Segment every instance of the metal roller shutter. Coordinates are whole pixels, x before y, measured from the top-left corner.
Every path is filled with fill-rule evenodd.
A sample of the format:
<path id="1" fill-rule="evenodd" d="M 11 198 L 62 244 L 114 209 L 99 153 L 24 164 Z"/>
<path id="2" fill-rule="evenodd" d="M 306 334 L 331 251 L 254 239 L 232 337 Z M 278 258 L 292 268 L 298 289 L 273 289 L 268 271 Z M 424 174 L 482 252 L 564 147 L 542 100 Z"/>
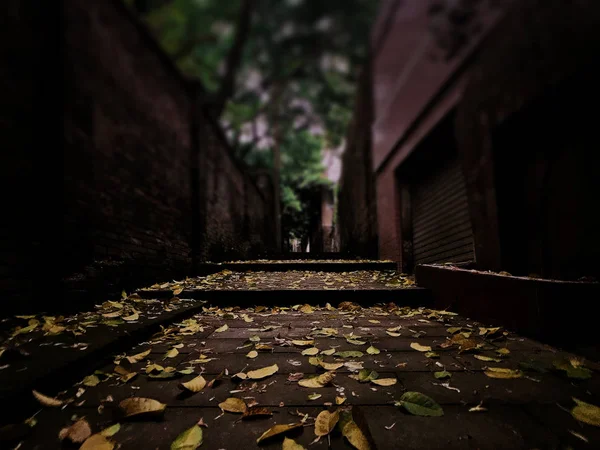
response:
<path id="1" fill-rule="evenodd" d="M 468 262 L 474 260 L 474 243 L 472 229 L 468 209 L 465 183 L 459 159 L 455 158 L 445 166 L 412 186 L 412 205 L 413 255 L 415 264 L 439 263 L 448 262 Z"/>

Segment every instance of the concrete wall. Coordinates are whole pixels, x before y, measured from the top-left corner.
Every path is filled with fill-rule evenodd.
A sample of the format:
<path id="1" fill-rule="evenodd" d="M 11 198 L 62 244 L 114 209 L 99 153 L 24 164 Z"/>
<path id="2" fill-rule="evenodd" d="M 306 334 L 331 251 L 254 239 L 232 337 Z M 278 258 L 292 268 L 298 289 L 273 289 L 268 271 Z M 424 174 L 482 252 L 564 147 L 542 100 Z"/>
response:
<path id="1" fill-rule="evenodd" d="M 2 228 L 2 259 L 3 293 L 10 292 L 26 300 L 33 297 L 28 286 L 35 284 L 43 272 L 54 273 L 51 278 L 64 280 L 69 291 L 99 289 L 99 296 L 155 280 L 190 274 L 193 244 L 202 260 L 250 256 L 270 249 L 273 241 L 271 201 L 234 160 L 217 126 L 199 109 L 196 127 L 192 127 L 193 107 L 189 85 L 141 25 L 118 0 L 64 0 L 62 21 L 47 19 L 50 10 L 60 19 L 61 8 L 40 9 L 35 1 L 10 1 L 6 6 L 13 9 L 3 28 L 3 45 L 14 45 L 2 49 L 0 87 L 4 96 L 0 127 L 0 142 L 13 150 L 11 164 L 2 166 L 28 196 L 23 203 L 14 200 L 16 219 Z M 45 159 L 24 151 L 36 146 L 32 139 L 41 132 L 41 124 L 58 131 L 61 123 L 49 127 L 51 116 L 60 119 L 62 106 L 64 135 L 56 139 L 64 144 L 63 167 L 44 167 Z M 55 101 L 47 102 L 39 92 L 44 80 L 64 71 L 64 93 L 54 84 Z M 53 204 L 39 202 L 52 187 L 37 184 L 28 191 L 24 188 L 42 180 L 37 175 L 49 174 L 60 187 L 53 192 Z M 43 261 L 35 259 L 51 247 L 34 243 L 53 242 L 52 267 L 39 268 Z M 59 165 L 61 158 L 48 134 L 43 152 Z M 57 233 L 40 233 L 33 229 L 59 224 Z M 51 205 L 53 215 L 44 217 L 39 209 Z M 197 152 L 193 152 L 192 130 L 197 130 Z M 71 301 L 60 295 L 50 307 Z M 39 111 L 50 111 L 43 121 L 35 121 Z M 51 30 L 40 26 L 47 22 L 56 28 Z M 39 220 L 48 220 L 48 226 L 39 227 Z M 50 66 L 46 54 L 55 58 Z M 193 223 L 194 213 L 201 218 Z M 194 178 L 194 167 L 200 175 Z"/>

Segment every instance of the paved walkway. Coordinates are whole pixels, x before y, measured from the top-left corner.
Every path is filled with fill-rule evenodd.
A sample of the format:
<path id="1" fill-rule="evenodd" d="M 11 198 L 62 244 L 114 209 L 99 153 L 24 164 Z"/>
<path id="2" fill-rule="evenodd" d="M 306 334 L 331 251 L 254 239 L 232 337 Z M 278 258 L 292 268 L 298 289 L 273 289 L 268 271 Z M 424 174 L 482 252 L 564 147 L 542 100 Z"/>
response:
<path id="1" fill-rule="evenodd" d="M 204 449 L 280 449 L 286 436 L 306 448 L 363 449 L 534 449 L 599 448 L 600 429 L 572 418 L 582 410 L 589 421 L 598 423 L 597 411 L 589 407 L 574 411 L 574 398 L 600 406 L 600 385 L 596 365 L 542 344 L 441 311 L 394 306 L 362 308 L 352 303 L 319 307 L 311 303 L 311 292 L 306 292 L 306 302 L 290 308 L 208 308 L 188 319 L 165 327 L 149 341 L 142 342 L 119 355 L 65 392 L 41 392 L 62 401 L 41 400 L 49 406 L 41 406 L 33 421 L 9 429 L 15 438 L 10 446 L 0 443 L 0 448 L 41 449 L 62 448 L 58 436 L 62 428 L 78 423 L 62 434 L 77 441 L 119 423 L 120 429 L 109 437 L 93 437 L 106 446 L 93 447 L 90 440 L 83 449 L 107 448 L 138 449 L 196 448 L 191 446 L 170 446 L 186 429 L 191 443 L 198 434 L 197 424 L 200 420 Z M 123 418 L 121 401 L 137 396 L 158 401 L 144 403 L 151 415 Z M 296 428 L 256 444 L 257 438 L 277 424 L 297 424 Z M 324 434 L 332 428 L 331 433 L 313 444 L 316 429 Z M 342 413 L 335 427 L 336 412 L 330 418 L 320 413 L 326 410 Z M 251 414 L 226 412 L 250 408 Z M 180 384 L 196 379 L 187 389 Z"/>

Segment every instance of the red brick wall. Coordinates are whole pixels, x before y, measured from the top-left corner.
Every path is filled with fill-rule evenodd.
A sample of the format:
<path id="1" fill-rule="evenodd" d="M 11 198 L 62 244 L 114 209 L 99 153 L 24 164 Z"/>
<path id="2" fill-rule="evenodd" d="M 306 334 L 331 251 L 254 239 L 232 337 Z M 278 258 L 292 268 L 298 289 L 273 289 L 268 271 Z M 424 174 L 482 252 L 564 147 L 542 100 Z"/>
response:
<path id="1" fill-rule="evenodd" d="M 201 172 L 212 176 L 199 179 L 202 204 L 196 206 L 206 219 L 192 231 L 191 125 L 192 109 L 188 84 L 145 30 L 118 0 L 64 0 L 63 29 L 31 0 L 10 0 L 6 26 L 0 26 L 0 92 L 3 98 L 0 114 L 0 142 L 12 159 L 2 167 L 6 193 L 20 189 L 25 199 L 4 204 L 13 212 L 14 221 L 3 221 L 0 236 L 0 289 L 5 294 L 32 300 L 31 286 L 46 278 L 65 279 L 68 292 L 95 289 L 101 297 L 151 281 L 186 275 L 190 270 L 192 233 L 200 234 L 201 256 L 208 261 L 231 255 L 242 257 L 268 250 L 272 244 L 271 203 L 242 169 L 236 165 L 216 125 L 200 112 L 199 139 Z M 42 122 L 58 131 L 62 124 L 52 122 L 52 117 L 61 118 L 59 106 L 63 106 L 63 166 L 56 169 L 45 164 L 46 159 L 61 163 L 60 155 L 53 150 L 54 139 L 42 132 Z M 39 86 L 51 78 L 57 98 L 53 103 L 42 97 Z M 24 151 L 35 147 L 32 136 L 43 135 L 43 158 Z M 49 46 L 54 58 L 60 53 L 61 41 L 52 41 L 52 30 L 62 39 L 63 60 L 53 59 L 54 67 L 47 62 Z M 43 176 L 62 186 L 50 195 L 50 184 L 32 185 Z M 64 73 L 64 98 L 51 75 Z M 47 230 L 60 221 L 59 212 L 63 211 L 62 235 Z M 63 296 L 48 288 L 55 299 L 49 307 L 59 307 Z M 51 207 L 53 215 L 43 215 L 41 207 Z M 62 11 L 54 6 L 46 8 L 58 16 Z M 45 29 L 43 23 L 53 24 L 54 30 Z"/>

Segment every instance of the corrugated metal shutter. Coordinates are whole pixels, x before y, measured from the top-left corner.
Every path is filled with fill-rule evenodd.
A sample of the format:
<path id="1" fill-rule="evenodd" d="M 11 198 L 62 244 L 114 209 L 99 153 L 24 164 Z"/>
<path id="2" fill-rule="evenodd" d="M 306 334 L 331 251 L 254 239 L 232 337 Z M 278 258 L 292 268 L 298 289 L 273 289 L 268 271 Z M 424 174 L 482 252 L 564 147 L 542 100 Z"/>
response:
<path id="1" fill-rule="evenodd" d="M 412 185 L 413 250 L 414 264 L 453 262 L 468 262 L 474 260 L 473 235 L 468 209 L 465 182 L 458 158 L 454 158 L 451 162 L 427 177 Z"/>

